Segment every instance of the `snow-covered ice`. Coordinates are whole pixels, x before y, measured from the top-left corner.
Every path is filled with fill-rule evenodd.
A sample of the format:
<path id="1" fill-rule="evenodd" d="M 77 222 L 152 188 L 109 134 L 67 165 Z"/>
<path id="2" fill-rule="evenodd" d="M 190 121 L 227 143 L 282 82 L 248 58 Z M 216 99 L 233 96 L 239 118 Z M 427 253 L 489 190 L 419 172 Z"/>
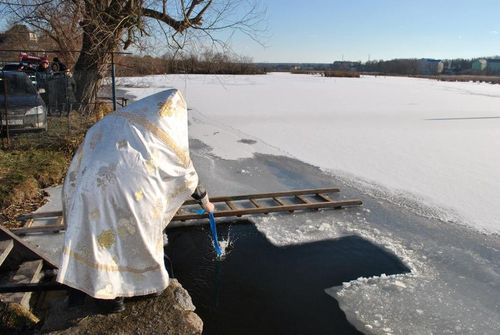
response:
<path id="1" fill-rule="evenodd" d="M 201 140 L 214 148 L 213 154 L 229 160 L 248 157 L 257 152 L 285 154 L 330 171 L 404 206 L 416 208 L 422 214 L 440 218 L 445 221 L 463 223 L 486 232 L 500 233 L 500 163 L 500 92 L 497 85 L 473 83 L 442 82 L 423 79 L 397 78 L 389 77 L 335 78 L 281 73 L 255 76 L 168 75 L 119 79 L 118 86 L 133 98 L 140 98 L 166 88 L 176 87 L 183 92 L 192 111 L 191 122 Z M 232 132 L 216 133 L 220 126 Z M 240 134 L 242 138 L 252 140 L 236 143 Z"/>
<path id="2" fill-rule="evenodd" d="M 335 287 L 325 287 L 325 292 L 335 298 L 351 323 L 366 334 L 497 334 L 500 329 L 499 298 L 500 269 L 498 235 L 480 232 L 499 233 L 500 201 L 500 94 L 498 86 L 489 84 L 441 82 L 423 79 L 379 77 L 345 78 L 326 78 L 308 75 L 271 74 L 259 76 L 223 76 L 169 75 L 119 79 L 119 86 L 132 98 L 140 98 L 166 88 L 179 88 L 185 96 L 190 110 L 190 135 L 211 147 L 204 153 L 211 173 L 218 179 L 216 156 L 228 160 L 239 159 L 236 169 L 241 180 L 224 179 L 226 187 L 241 187 L 245 180 L 256 183 L 261 172 L 247 166 L 255 153 L 289 156 L 319 167 L 367 195 L 364 207 L 358 211 L 342 211 L 330 216 L 320 212 L 301 215 L 255 217 L 251 219 L 271 243 L 282 246 L 355 234 L 395 254 L 412 272 L 405 274 L 360 278 Z M 465 224 L 478 230 L 456 226 L 454 222 Z"/>

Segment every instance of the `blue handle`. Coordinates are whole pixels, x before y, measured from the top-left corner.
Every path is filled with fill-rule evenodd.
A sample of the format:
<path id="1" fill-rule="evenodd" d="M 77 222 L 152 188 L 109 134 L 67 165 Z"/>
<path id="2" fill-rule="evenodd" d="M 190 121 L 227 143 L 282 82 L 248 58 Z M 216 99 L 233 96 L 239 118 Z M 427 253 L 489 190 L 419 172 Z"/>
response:
<path id="1" fill-rule="evenodd" d="M 213 242 L 216 254 L 218 258 L 222 256 L 222 252 L 218 239 L 216 227 L 216 223 L 215 218 L 213 212 L 209 212 L 208 215 L 209 215 L 210 227 L 212 235 Z"/>
<path id="2" fill-rule="evenodd" d="M 222 256 L 222 252 L 218 239 L 215 218 L 213 212 L 208 212 L 211 233 L 215 251 L 217 256 L 218 259 Z M 201 215 L 205 213 L 205 210 L 201 209 L 200 210 L 196 210 L 196 213 Z"/>

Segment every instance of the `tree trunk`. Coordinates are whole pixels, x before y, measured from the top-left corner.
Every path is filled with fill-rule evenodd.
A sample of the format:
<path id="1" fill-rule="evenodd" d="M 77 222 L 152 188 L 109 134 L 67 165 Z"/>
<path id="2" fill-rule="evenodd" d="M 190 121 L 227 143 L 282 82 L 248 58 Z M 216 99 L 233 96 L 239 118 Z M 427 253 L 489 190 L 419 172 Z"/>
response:
<path id="1" fill-rule="evenodd" d="M 101 36 L 103 31 L 100 27 L 96 27 L 92 25 L 87 25 L 83 27 L 84 31 L 80 55 L 75 65 L 74 71 L 74 75 L 77 86 L 76 93 L 76 98 L 79 104 L 79 109 L 81 113 L 92 114 L 95 110 L 98 93 L 104 78 L 109 77 L 111 54 L 118 45 L 118 38 L 106 38 Z"/>

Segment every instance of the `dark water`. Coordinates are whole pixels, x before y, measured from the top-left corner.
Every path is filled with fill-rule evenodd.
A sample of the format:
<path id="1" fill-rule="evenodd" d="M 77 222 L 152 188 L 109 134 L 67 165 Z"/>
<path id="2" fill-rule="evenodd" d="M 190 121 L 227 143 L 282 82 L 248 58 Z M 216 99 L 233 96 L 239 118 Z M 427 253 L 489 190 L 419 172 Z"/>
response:
<path id="1" fill-rule="evenodd" d="M 248 220 L 237 223 L 218 225 L 220 238 L 227 239 L 228 234 L 234 245 L 223 261 L 215 261 L 208 227 L 184 228 L 170 231 L 167 253 L 172 260 L 174 275 L 189 292 L 204 323 L 204 334 L 214 335 L 235 334 L 360 334 L 346 319 L 336 300 L 325 293 L 325 289 L 362 276 L 402 273 L 409 271 L 397 258 L 362 238 L 353 236 L 283 247 L 275 247 Z"/>

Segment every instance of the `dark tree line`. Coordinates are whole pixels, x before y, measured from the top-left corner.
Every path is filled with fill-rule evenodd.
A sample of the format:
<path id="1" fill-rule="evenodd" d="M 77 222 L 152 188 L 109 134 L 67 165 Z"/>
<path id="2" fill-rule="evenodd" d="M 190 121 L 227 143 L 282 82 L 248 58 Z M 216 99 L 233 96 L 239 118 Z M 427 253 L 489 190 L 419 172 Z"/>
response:
<path id="1" fill-rule="evenodd" d="M 142 56 L 121 56 L 117 57 L 117 76 L 140 76 L 158 74 L 259 74 L 266 73 L 260 69 L 249 59 L 225 53 L 215 53 L 209 52 L 199 54 L 194 53 L 183 56 L 178 56 L 166 55 L 162 57 Z"/>

